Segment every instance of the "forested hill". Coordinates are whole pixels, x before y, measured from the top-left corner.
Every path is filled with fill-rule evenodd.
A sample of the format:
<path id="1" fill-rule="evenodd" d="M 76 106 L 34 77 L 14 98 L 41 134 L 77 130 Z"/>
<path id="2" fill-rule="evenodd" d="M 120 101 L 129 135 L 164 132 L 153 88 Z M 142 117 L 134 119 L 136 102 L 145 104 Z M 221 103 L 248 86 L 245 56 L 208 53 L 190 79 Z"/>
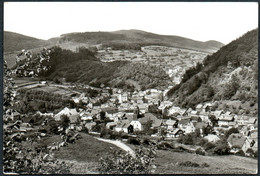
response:
<path id="1" fill-rule="evenodd" d="M 32 57 L 26 58 L 31 53 L 24 54 L 20 54 L 21 59 L 12 69 L 21 70 L 21 75 L 17 76 L 29 76 L 30 71 L 34 71 L 35 75 L 45 80 L 51 80 L 57 83 L 65 81 L 70 82 L 84 83 L 96 87 L 108 86 L 113 87 L 117 87 L 133 91 L 137 89 L 159 88 L 163 89 L 167 87 L 170 79 L 168 75 L 158 66 L 149 65 L 140 63 L 136 64 L 126 61 L 101 62 L 98 58 L 95 57 L 97 51 L 95 47 L 86 48 L 81 46 L 76 53 L 56 46 L 46 50 L 45 48 L 41 52 L 32 54 Z M 24 75 L 24 71 L 29 73 Z"/>
<path id="2" fill-rule="evenodd" d="M 65 42 L 69 41 L 73 42 L 93 44 L 101 44 L 107 46 L 118 48 L 131 48 L 135 49 L 141 46 L 150 45 L 159 45 L 179 47 L 184 48 L 198 50 L 208 52 L 214 52 L 220 48 L 223 44 L 219 42 L 215 41 L 209 41 L 205 42 L 197 41 L 182 37 L 178 36 L 166 35 L 161 35 L 143 31 L 139 30 L 121 30 L 113 32 L 95 32 L 73 33 L 65 34 L 61 35 L 60 42 Z"/>
<path id="3" fill-rule="evenodd" d="M 49 43 L 48 41 L 35 38 L 31 37 L 16 33 L 12 32 L 4 31 L 4 52 L 17 51 L 24 49 L 32 49 L 40 47 L 49 45 Z"/>
<path id="4" fill-rule="evenodd" d="M 205 42 L 197 41 L 182 37 L 179 36 L 163 35 L 156 34 L 138 30 L 120 30 L 113 32 L 83 32 L 63 34 L 61 36 L 49 39 L 50 40 L 42 40 L 20 34 L 12 32 L 4 31 L 4 52 L 8 52 L 19 51 L 23 49 L 32 49 L 42 47 L 50 47 L 56 45 L 60 45 L 70 43 L 69 45 L 78 45 L 82 44 L 86 45 L 90 45 L 102 44 L 103 47 L 111 47 L 114 49 L 139 49 L 143 46 L 150 45 L 158 45 L 178 47 L 208 52 L 212 53 L 219 49 L 223 44 L 217 41 L 209 41 Z"/>
<path id="5" fill-rule="evenodd" d="M 194 107 L 198 104 L 207 101 L 212 101 L 220 100 L 218 101 L 231 100 L 238 100 L 244 103 L 249 103 L 251 107 L 257 104 L 258 87 L 257 83 L 258 81 L 257 77 L 258 73 L 258 28 L 245 34 L 241 37 L 224 46 L 218 51 L 210 56 L 208 56 L 204 59 L 203 64 L 200 64 L 186 71 L 184 75 L 181 83 L 173 87 L 168 93 L 169 98 L 177 104 L 183 107 Z"/>

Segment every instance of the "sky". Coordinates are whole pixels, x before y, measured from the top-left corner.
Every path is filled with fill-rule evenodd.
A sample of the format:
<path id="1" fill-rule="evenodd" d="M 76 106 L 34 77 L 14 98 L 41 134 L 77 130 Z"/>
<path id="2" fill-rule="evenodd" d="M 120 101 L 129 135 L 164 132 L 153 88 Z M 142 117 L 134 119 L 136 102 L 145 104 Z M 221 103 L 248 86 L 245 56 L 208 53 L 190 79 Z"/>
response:
<path id="1" fill-rule="evenodd" d="M 201 41 L 216 40 L 226 44 L 238 38 L 248 31 L 258 27 L 258 4 L 255 2 L 4 2 L 4 31 L 10 31 L 41 39 L 49 39 L 53 37 L 57 37 L 63 34 L 73 32 L 102 31 L 111 31 L 133 29 L 143 30 L 149 32 L 166 35 L 175 35 Z"/>

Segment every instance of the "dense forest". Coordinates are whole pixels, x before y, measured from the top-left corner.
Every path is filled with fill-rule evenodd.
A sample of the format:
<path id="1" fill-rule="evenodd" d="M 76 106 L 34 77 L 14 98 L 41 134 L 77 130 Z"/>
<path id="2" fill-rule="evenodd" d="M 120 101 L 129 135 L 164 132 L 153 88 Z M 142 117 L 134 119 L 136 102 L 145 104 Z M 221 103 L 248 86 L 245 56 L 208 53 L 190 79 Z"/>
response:
<path id="1" fill-rule="evenodd" d="M 135 88 L 143 90 L 156 87 L 159 88 L 164 88 L 168 87 L 168 82 L 170 79 L 166 72 L 158 66 L 144 64 L 138 63 L 129 63 L 120 68 L 120 70 L 114 76 L 114 81 L 118 81 L 116 85 L 125 85 L 125 83 L 128 83 L 129 85 L 133 85 Z"/>
<path id="2" fill-rule="evenodd" d="M 185 107 L 190 107 L 194 108 L 197 104 L 209 101 L 237 100 L 243 103 L 248 102 L 251 107 L 256 106 L 257 102 L 257 93 L 258 87 L 257 83 L 258 71 L 258 57 L 257 53 L 258 43 L 258 28 L 247 33 L 223 47 L 215 53 L 205 58 L 202 64 L 198 64 L 186 71 L 180 84 L 176 85 L 168 92 L 168 96 L 178 105 Z"/>
<path id="3" fill-rule="evenodd" d="M 170 79 L 166 73 L 158 66 L 146 65 L 141 63 L 137 64 L 131 63 L 127 61 L 101 62 L 101 60 L 95 57 L 97 49 L 93 48 L 86 48 L 82 47 L 78 48 L 76 53 L 70 50 L 62 49 L 59 47 L 53 47 L 49 49 L 46 49 L 40 53 L 36 54 L 27 53 L 26 59 L 19 61 L 13 69 L 34 70 L 37 68 L 35 72 L 37 76 L 44 80 L 51 80 L 57 83 L 68 82 L 75 82 L 87 84 L 95 87 L 108 86 L 134 90 L 135 89 L 160 88 L 165 87 Z M 29 71 L 26 75 L 30 75 Z"/>

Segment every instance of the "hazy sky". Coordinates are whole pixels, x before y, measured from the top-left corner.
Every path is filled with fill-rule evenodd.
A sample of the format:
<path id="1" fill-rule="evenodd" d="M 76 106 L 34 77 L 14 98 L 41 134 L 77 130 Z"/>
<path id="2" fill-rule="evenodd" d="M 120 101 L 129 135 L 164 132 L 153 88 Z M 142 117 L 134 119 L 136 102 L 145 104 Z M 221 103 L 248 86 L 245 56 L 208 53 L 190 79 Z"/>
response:
<path id="1" fill-rule="evenodd" d="M 14 32 L 42 39 L 47 39 L 59 36 L 64 33 L 94 31 L 114 31 L 124 29 L 137 29 L 160 34 L 176 35 L 202 41 L 213 40 L 217 40 L 226 44 L 242 35 L 248 31 L 258 27 L 258 4 L 255 2 L 225 2 L 221 3 L 205 2 L 199 2 L 195 3 L 185 2 L 178 3 L 174 2 L 4 2 L 4 30 Z"/>

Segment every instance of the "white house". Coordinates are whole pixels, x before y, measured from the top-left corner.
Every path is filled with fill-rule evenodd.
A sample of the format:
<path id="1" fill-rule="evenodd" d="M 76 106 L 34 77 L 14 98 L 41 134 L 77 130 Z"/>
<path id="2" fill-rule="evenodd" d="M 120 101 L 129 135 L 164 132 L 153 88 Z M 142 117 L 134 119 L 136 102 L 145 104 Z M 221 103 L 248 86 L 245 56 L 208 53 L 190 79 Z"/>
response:
<path id="1" fill-rule="evenodd" d="M 143 129 L 143 127 L 141 123 L 137 120 L 133 120 L 130 122 L 130 126 L 131 124 L 133 126 L 133 130 L 136 131 L 142 131 Z"/>
<path id="2" fill-rule="evenodd" d="M 66 107 L 64 109 L 54 116 L 54 117 L 56 121 L 60 121 L 61 120 L 61 116 L 63 115 L 67 115 L 70 119 L 71 123 L 75 123 L 77 120 L 79 116 L 79 113 L 75 110 L 77 109 L 70 109 Z"/>

